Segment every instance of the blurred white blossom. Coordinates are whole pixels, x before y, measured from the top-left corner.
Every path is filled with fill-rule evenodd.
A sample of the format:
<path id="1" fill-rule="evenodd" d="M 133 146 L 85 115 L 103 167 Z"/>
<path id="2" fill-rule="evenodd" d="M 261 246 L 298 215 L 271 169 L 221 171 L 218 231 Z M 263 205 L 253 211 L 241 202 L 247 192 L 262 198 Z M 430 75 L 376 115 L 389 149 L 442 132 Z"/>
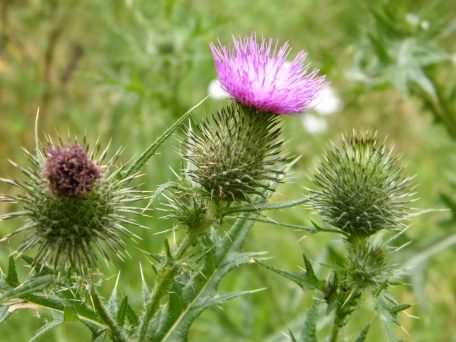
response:
<path id="1" fill-rule="evenodd" d="M 309 113 L 308 113 L 302 116 L 302 123 L 305 129 L 311 134 L 319 134 L 325 132 L 328 128 L 328 124 L 325 118 Z"/>
<path id="2" fill-rule="evenodd" d="M 343 102 L 338 95 L 335 89 L 328 84 L 326 84 L 321 90 L 317 98 L 313 102 L 311 106 L 312 109 L 319 114 L 324 115 L 331 115 L 341 110 L 343 106 Z"/>
<path id="3" fill-rule="evenodd" d="M 220 100 L 224 99 L 229 98 L 229 94 L 223 89 L 219 81 L 218 80 L 214 80 L 210 82 L 208 89 L 208 95 L 212 98 L 216 100 Z"/>

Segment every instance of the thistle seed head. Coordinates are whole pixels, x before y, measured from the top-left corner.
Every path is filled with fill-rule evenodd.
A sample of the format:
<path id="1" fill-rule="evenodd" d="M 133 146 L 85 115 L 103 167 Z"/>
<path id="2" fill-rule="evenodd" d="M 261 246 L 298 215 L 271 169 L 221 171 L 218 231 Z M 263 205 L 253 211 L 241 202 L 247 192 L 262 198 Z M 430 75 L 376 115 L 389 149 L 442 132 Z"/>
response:
<path id="1" fill-rule="evenodd" d="M 383 144 L 379 142 L 376 135 L 368 132 L 362 133 L 354 131 L 349 135 L 343 136 L 339 143 L 333 143 L 324 156 L 314 178 L 315 189 L 311 191 L 311 206 L 316 209 L 326 222 L 344 231 L 347 235 L 360 236 L 368 236 L 380 230 L 401 228 L 410 213 L 410 205 L 414 198 L 412 178 L 404 176 L 397 157 L 393 156 L 393 152 Z"/>
<path id="2" fill-rule="evenodd" d="M 36 253 L 34 259 L 36 267 L 48 264 L 57 270 L 72 271 L 85 274 L 96 265 L 98 257 L 102 256 L 107 261 L 111 260 L 110 254 L 113 253 L 122 258 L 126 255 L 124 238 L 135 237 L 127 226 L 136 224 L 129 219 L 129 214 L 141 214 L 141 209 L 134 206 L 134 203 L 144 198 L 143 194 L 132 186 L 132 181 L 137 175 L 123 177 L 123 166 L 116 166 L 120 151 L 108 158 L 108 147 L 102 150 L 99 145 L 92 149 L 79 144 L 65 145 L 56 145 L 51 142 L 49 147 L 34 154 L 27 152 L 30 162 L 28 166 L 15 165 L 25 175 L 25 179 L 17 181 L 7 181 L 8 184 L 15 186 L 20 190 L 17 195 L 11 198 L 16 204 L 19 210 L 5 215 L 3 219 L 23 218 L 24 224 L 10 235 L 24 233 L 22 242 L 16 252 L 20 255 L 33 249 Z"/>
<path id="3" fill-rule="evenodd" d="M 283 175 L 282 169 L 287 160 L 282 156 L 281 149 L 283 142 L 281 138 L 281 130 L 277 117 L 271 114 L 260 113 L 255 110 L 236 104 L 232 104 L 219 111 L 194 129 L 188 131 L 184 157 L 191 166 L 186 172 L 192 181 L 200 185 L 210 198 L 216 201 L 249 201 L 252 195 L 263 196 L 266 191 L 273 191 L 272 185 L 280 181 Z"/>

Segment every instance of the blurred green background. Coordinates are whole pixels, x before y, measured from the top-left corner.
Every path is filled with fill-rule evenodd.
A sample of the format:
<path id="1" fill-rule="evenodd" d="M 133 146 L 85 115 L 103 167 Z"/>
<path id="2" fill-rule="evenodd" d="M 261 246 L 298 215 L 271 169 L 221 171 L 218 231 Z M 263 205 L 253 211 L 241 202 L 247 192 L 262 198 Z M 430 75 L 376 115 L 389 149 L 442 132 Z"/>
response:
<path id="1" fill-rule="evenodd" d="M 280 187 L 273 199 L 277 201 L 300 197 L 325 145 L 340 133 L 355 128 L 377 129 L 404 156 L 407 172 L 416 175 L 420 200 L 415 204 L 419 208 L 445 208 L 440 194 L 452 195 L 451 178 L 454 172 L 454 143 L 444 128 L 433 122 L 433 117 L 418 99 L 395 87 L 383 84 L 373 86 L 357 81 L 356 59 L 363 47 L 363 40 L 372 24 L 371 3 L 359 0 L 212 1 L 208 0 L 0 0 L 0 175 L 11 178 L 17 176 L 7 160 L 22 161 L 21 146 L 32 148 L 34 119 L 38 106 L 41 114 L 40 127 L 42 133 L 86 135 L 92 142 L 98 137 L 105 141 L 113 139 L 113 146 L 125 146 L 125 159 L 140 152 L 177 117 L 207 94 L 209 84 L 216 77 L 207 43 L 218 39 L 228 43 L 232 35 L 252 33 L 290 42 L 295 51 L 306 49 L 311 63 L 324 73 L 343 103 L 339 111 L 331 116 L 311 115 L 328 127 L 318 133 L 310 132 L 301 117 L 283 117 L 288 150 L 302 157 L 294 169 L 290 182 Z M 449 212 L 435 212 L 415 218 L 407 235 L 414 240 L 402 253 L 403 261 L 418 260 L 406 286 L 394 291 L 399 301 L 414 304 L 408 314 L 400 317 L 404 329 L 398 333 L 405 341 L 456 341 L 456 270 L 454 266 L 455 248 L 451 246 L 456 229 Z M 265 286 L 268 290 L 204 313 L 192 328 L 190 341 L 286 341 L 288 328 L 299 330 L 312 295 L 304 293 L 290 284 L 252 265 L 234 272 L 221 284 L 224 289 L 250 289 Z M 304 251 L 325 272 L 326 245 L 340 243 L 325 235 L 302 238 L 297 232 L 269 225 L 256 224 L 245 248 L 257 251 L 268 251 L 274 265 L 295 271 L 302 263 L 300 254 Z M 387 6 L 409 25 L 420 25 L 422 31 L 443 20 L 449 31 L 430 41 L 451 56 L 442 60 L 438 74 L 441 80 L 455 79 L 456 28 L 456 2 L 452 1 L 392 1 Z M 141 232 L 143 241 L 130 247 L 132 259 L 104 270 L 107 280 L 106 295 L 117 273 L 117 268 L 121 269 L 121 290 L 129 295 L 132 303 L 140 302 L 139 263 L 143 265 L 148 279 L 152 280 L 152 272 L 140 249 L 156 252 L 160 250 L 163 236 L 153 234 L 171 227 L 173 223 L 159 220 L 158 215 L 147 222 L 153 228 L 148 232 Z M 143 180 L 145 189 L 154 189 L 158 184 L 174 178 L 171 168 L 180 170 L 178 136 L 171 139 L 147 165 Z M 48 317 L 44 311 L 39 318 L 31 310 L 20 310 L 0 326 L 0 341 L 27 341 Z M 346 333 L 351 341 L 366 321 L 373 322 L 368 341 L 385 341 L 381 323 L 367 306 L 352 317 Z M 91 334 L 81 323 L 67 323 L 37 340 L 42 341 L 87 341 Z M 295 208 L 274 215 L 283 222 L 306 225 L 313 216 L 305 209 Z M 209 99 L 194 115 L 195 122 L 223 105 L 223 101 Z M 16 247 L 14 242 L 0 244 L 0 265 L 5 269 L 8 255 Z M 15 223 L 1 223 L 1 236 L 14 229 Z M 0 183 L 0 193 L 11 191 Z M 6 206 L 1 206 L 0 213 L 10 209 Z"/>

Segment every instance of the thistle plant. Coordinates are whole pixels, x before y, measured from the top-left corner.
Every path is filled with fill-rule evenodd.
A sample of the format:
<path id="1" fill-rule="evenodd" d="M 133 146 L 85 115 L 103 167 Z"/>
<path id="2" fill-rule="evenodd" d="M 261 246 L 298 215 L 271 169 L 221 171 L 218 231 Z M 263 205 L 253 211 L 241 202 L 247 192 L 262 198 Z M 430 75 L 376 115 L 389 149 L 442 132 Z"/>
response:
<path id="1" fill-rule="evenodd" d="M 26 151 L 29 165 L 23 166 L 13 163 L 24 175 L 23 180 L 3 180 L 22 191 L 9 199 L 18 207 L 17 211 L 5 215 L 3 219 L 22 218 L 23 224 L 8 237 L 23 234 L 23 241 L 17 249 L 16 254 L 20 256 L 29 251 L 35 249 L 34 264 L 43 266 L 49 264 L 58 270 L 86 273 L 96 265 L 98 256 L 110 261 L 110 253 L 122 258 L 126 256 L 124 239 L 134 238 L 135 234 L 127 227 L 136 225 L 129 215 L 142 213 L 134 205 L 146 196 L 130 183 L 137 175 L 122 177 L 120 171 L 122 167 L 115 165 L 120 153 L 109 156 L 109 146 L 102 150 L 100 145 L 91 148 L 76 142 L 65 143 L 49 141 L 43 149 L 38 149 L 36 154 Z"/>
<path id="2" fill-rule="evenodd" d="M 335 313 L 331 340 L 336 341 L 341 330 L 367 291 L 380 301 L 379 308 L 393 317 L 405 307 L 392 304 L 386 289 L 397 282 L 399 272 L 389 258 L 389 244 L 376 241 L 377 232 L 403 229 L 410 210 L 409 204 L 413 197 L 411 179 L 403 176 L 399 160 L 371 133 L 355 133 L 345 136 L 328 150 L 315 177 L 314 188 L 302 198 L 279 203 L 269 203 L 274 192 L 286 177 L 293 163 L 284 149 L 281 126 L 282 114 L 296 114 L 307 110 L 325 82 L 324 78 L 306 64 L 304 52 L 299 52 L 291 62 L 287 61 L 290 49 L 287 43 L 281 47 L 272 40 L 259 40 L 253 35 L 245 38 L 234 38 L 234 48 L 228 48 L 219 43 L 211 45 L 219 83 L 231 97 L 231 102 L 189 128 L 182 142 L 184 169 L 176 173 L 177 179 L 161 185 L 156 189 L 140 190 L 135 182 L 141 169 L 174 132 L 180 128 L 205 99 L 185 113 L 138 155 L 125 164 L 120 162 L 120 151 L 110 156 L 109 148 L 91 147 L 77 141 L 55 143 L 51 139 L 43 148 L 37 141 L 35 153 L 28 152 L 29 166 L 17 166 L 25 180 L 1 180 L 17 188 L 17 194 L 1 197 L 2 202 L 12 203 L 18 210 L 5 215 L 3 219 L 21 218 L 25 223 L 9 236 L 24 233 L 22 242 L 10 259 L 7 275 L 1 274 L 0 303 L 9 311 L 11 300 L 54 310 L 54 320 L 39 331 L 38 335 L 60 324 L 71 314 L 92 331 L 93 339 L 99 341 L 107 337 L 114 341 L 187 341 L 192 324 L 205 310 L 219 306 L 232 299 L 255 294 L 264 288 L 225 293 L 219 293 L 219 285 L 229 272 L 256 262 L 297 283 L 300 287 L 316 290 L 320 300 L 326 303 L 328 313 Z M 295 274 L 275 269 L 263 263 L 264 252 L 243 251 L 243 244 L 256 221 L 302 229 L 307 233 L 328 232 L 340 234 L 345 240 L 346 255 L 325 282 L 317 276 L 310 261 L 305 257 L 305 271 Z M 119 297 L 120 274 L 107 304 L 99 294 L 100 286 L 93 275 L 99 271 L 97 259 L 109 260 L 112 254 L 122 257 L 128 254 L 128 241 L 135 237 L 130 227 L 143 226 L 138 217 L 146 212 L 160 194 L 165 200 L 160 208 L 166 213 L 160 217 L 167 223 L 183 227 L 172 240 L 165 239 L 163 251 L 157 254 L 147 251 L 148 265 L 155 274 L 151 287 L 140 264 L 143 292 L 142 306 L 131 305 L 127 296 Z M 315 224 L 312 228 L 283 224 L 268 218 L 262 211 L 291 208 L 306 203 L 323 217 L 324 228 Z M 20 281 L 15 267 L 20 256 L 34 266 L 27 279 Z M 58 278 L 63 271 L 85 280 L 86 286 L 80 291 L 74 291 L 74 277 Z M 153 193 L 147 206 L 144 200 L 149 192 Z"/>
<path id="3" fill-rule="evenodd" d="M 326 228 L 314 224 L 317 231 L 331 232 L 343 237 L 345 252 L 337 257 L 337 262 L 325 281 L 317 276 L 309 259 L 304 256 L 305 272 L 297 273 L 282 271 L 261 263 L 260 264 L 280 275 L 296 283 L 302 288 L 316 291 L 315 303 L 326 302 L 327 313 L 333 313 L 334 317 L 333 327 L 328 337 L 331 342 L 338 341 L 341 329 L 347 325 L 350 316 L 360 305 L 363 298 L 368 295 L 372 296 L 377 303 L 376 308 L 386 324 L 398 324 L 396 315 L 410 306 L 397 303 L 387 291 L 389 287 L 400 283 L 400 276 L 405 272 L 391 260 L 394 253 L 392 242 L 406 230 L 406 223 L 412 211 L 411 204 L 414 200 L 412 177 L 405 177 L 398 157 L 384 143 L 379 141 L 376 133 L 354 131 L 350 134 L 343 135 L 337 142 L 333 142 L 324 155 L 313 179 L 314 188 L 309 191 L 308 206 L 319 214 Z M 397 232 L 396 236 L 385 241 L 378 233 L 392 230 Z M 365 340 L 368 330 L 368 324 L 358 339 Z M 309 322 L 315 330 L 316 317 L 309 317 Z M 313 310 L 308 314 L 315 316 L 319 310 Z"/>

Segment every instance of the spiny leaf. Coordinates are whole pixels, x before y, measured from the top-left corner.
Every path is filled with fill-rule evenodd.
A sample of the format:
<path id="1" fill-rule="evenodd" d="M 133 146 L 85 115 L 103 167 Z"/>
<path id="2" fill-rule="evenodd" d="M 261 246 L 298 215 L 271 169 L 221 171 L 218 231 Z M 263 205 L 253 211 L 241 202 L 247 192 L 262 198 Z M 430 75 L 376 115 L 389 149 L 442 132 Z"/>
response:
<path id="1" fill-rule="evenodd" d="M 365 342 L 367 337 L 368 332 L 370 327 L 369 323 L 361 332 L 360 334 L 355 341 L 356 342 Z"/>
<path id="2" fill-rule="evenodd" d="M 144 306 L 149 300 L 150 296 L 150 290 L 145 278 L 143 270 L 141 263 L 139 266 L 140 270 L 141 281 L 142 287 L 142 294 Z"/>
<path id="3" fill-rule="evenodd" d="M 117 315 L 116 319 L 118 324 L 122 327 L 124 325 L 127 311 L 128 307 L 128 298 L 129 297 L 125 296 L 122 301 L 120 305 L 118 312 L 117 310 Z"/>
<path id="4" fill-rule="evenodd" d="M 29 341 L 29 342 L 33 342 L 51 330 L 55 328 L 64 322 L 63 314 L 59 313 L 55 314 L 53 320 L 46 323 L 37 331 Z"/>
<path id="5" fill-rule="evenodd" d="M 67 322 L 77 321 L 78 319 L 77 313 L 75 309 L 72 305 L 66 305 L 63 313 L 64 321 Z"/>
<path id="6" fill-rule="evenodd" d="M 263 263 L 257 260 L 256 263 L 277 274 L 281 276 L 286 279 L 290 280 L 296 284 L 303 289 L 308 289 L 313 290 L 322 288 L 322 283 L 316 276 L 313 270 L 313 268 L 309 260 L 304 256 L 305 268 L 306 266 L 306 272 L 294 272 L 284 271 L 273 267 Z"/>
<path id="7" fill-rule="evenodd" d="M 107 308 L 111 315 L 113 316 L 117 315 L 118 309 L 119 311 L 118 287 L 120 276 L 120 271 L 116 277 L 116 281 L 111 293 L 111 295 L 107 304 Z"/>
<path id="8" fill-rule="evenodd" d="M 247 220 L 247 216 L 240 217 L 229 231 L 227 235 L 216 244 L 215 251 L 211 254 L 214 259 L 210 268 L 204 270 L 204 274 L 198 273 L 194 275 L 194 281 L 184 291 L 191 291 L 185 295 L 184 305 L 178 305 L 179 312 L 170 312 L 169 306 L 162 314 L 161 321 L 164 322 L 158 329 L 154 338 L 161 341 L 186 341 L 188 330 L 195 319 L 198 317 L 202 310 L 198 306 L 204 298 L 208 298 L 215 295 L 217 287 L 224 275 L 235 267 L 235 263 L 229 261 L 233 254 L 238 252 L 241 246 L 253 224 L 253 222 Z"/>
<path id="9" fill-rule="evenodd" d="M 318 342 L 316 331 L 316 326 L 319 316 L 318 304 L 315 300 L 312 306 L 308 311 L 304 326 L 302 337 L 302 342 Z"/>
<path id="10" fill-rule="evenodd" d="M 210 307 L 220 305 L 226 303 L 226 302 L 246 295 L 249 295 L 267 290 L 264 288 L 259 289 L 250 290 L 228 293 L 222 294 L 218 294 L 214 296 L 207 298 L 202 298 L 199 302 L 195 304 L 194 309 L 202 311 Z"/>
<path id="11" fill-rule="evenodd" d="M 145 164 L 156 152 L 161 145 L 182 125 L 190 116 L 193 111 L 205 102 L 208 97 L 207 96 L 191 108 L 179 118 L 164 132 L 150 145 L 147 148 L 131 165 L 125 172 L 124 176 L 129 176 L 134 174 L 142 168 Z"/>
<path id="12" fill-rule="evenodd" d="M 19 282 L 16 267 L 15 261 L 13 257 L 11 256 L 9 257 L 8 266 L 8 273 L 6 278 L 6 282 L 12 287 L 15 287 L 19 285 Z"/>
<path id="13" fill-rule="evenodd" d="M 400 325 L 397 316 L 398 313 L 408 308 L 408 305 L 403 305 L 399 304 L 392 298 L 387 294 L 383 292 L 378 298 L 376 309 L 380 316 L 384 324 L 386 332 L 387 337 L 389 342 L 397 342 L 401 340 L 396 335 L 396 327 Z"/>
<path id="14" fill-rule="evenodd" d="M 11 314 L 11 312 L 9 310 L 9 306 L 7 305 L 4 305 L 0 306 L 0 323 L 1 323 L 7 320 Z"/>
<path id="15" fill-rule="evenodd" d="M 298 342 L 298 341 L 291 330 L 289 330 L 289 336 L 292 342 Z"/>
<path id="16" fill-rule="evenodd" d="M 15 288 L 6 291 L 0 295 L 0 301 L 4 301 L 10 299 L 28 295 L 28 294 L 32 294 L 41 290 L 47 287 L 52 281 L 53 277 L 49 275 L 45 275 L 43 276 L 39 276 L 31 279 L 19 285 Z"/>

